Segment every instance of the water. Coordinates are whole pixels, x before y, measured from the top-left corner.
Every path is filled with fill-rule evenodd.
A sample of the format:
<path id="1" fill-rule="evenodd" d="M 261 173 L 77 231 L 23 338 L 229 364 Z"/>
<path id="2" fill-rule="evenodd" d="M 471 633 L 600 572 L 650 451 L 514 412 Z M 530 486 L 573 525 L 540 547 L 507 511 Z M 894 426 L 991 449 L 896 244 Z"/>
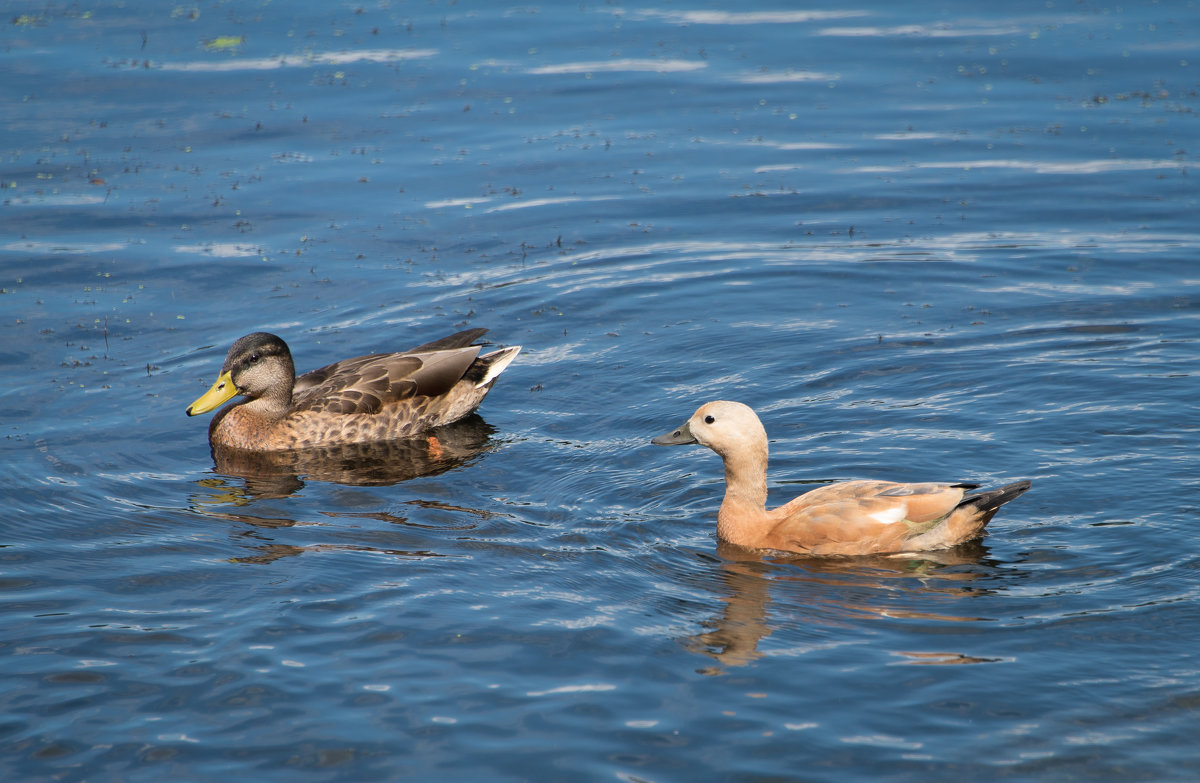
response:
<path id="1" fill-rule="evenodd" d="M 845 780 L 1192 780 L 1200 771 L 1194 736 L 1200 701 L 1195 372 L 1200 295 L 1192 159 L 1196 150 L 1195 4 L 862 4 L 851 7 L 565 4 L 521 6 L 464 3 L 11 5 L 5 9 L 0 249 L 3 487 L 0 766 L 9 780 Z M 345 356 L 418 344 L 467 325 L 525 349 L 474 417 L 439 434 L 454 450 L 438 460 L 415 444 L 257 472 L 211 461 L 204 425 L 182 411 L 214 378 L 230 342 L 258 328 L 283 334 L 304 370 Z M 1003 509 L 981 542 L 925 557 L 813 561 L 730 550 L 713 538 L 721 465 L 710 452 L 647 445 L 709 398 L 738 398 L 758 409 L 772 438 L 771 503 L 830 479 L 1034 481 L 1034 490 Z"/>

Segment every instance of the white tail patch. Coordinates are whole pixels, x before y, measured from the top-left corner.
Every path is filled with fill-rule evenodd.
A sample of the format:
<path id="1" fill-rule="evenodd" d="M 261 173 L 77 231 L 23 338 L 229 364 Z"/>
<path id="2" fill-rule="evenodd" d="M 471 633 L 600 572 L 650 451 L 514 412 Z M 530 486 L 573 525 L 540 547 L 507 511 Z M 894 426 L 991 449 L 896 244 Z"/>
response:
<path id="1" fill-rule="evenodd" d="M 893 524 L 904 520 L 906 515 L 907 509 L 905 505 L 899 505 L 868 515 L 873 519 L 882 524 Z"/>
<path id="2" fill-rule="evenodd" d="M 485 386 L 493 380 L 506 369 L 509 364 L 514 360 L 521 350 L 521 346 L 517 345 L 508 347 L 480 357 L 482 359 L 491 359 L 495 357 L 489 367 L 487 372 L 483 378 L 477 383 L 475 388 L 479 388 Z"/>

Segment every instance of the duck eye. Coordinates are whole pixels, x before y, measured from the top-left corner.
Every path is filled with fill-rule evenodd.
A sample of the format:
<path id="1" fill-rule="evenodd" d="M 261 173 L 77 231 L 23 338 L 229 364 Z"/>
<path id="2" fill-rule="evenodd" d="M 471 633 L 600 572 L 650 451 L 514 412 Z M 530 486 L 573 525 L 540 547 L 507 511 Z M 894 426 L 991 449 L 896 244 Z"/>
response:
<path id="1" fill-rule="evenodd" d="M 256 353 L 249 356 L 249 360 L 251 363 L 255 363 L 261 359 L 260 354 Z"/>
<path id="2" fill-rule="evenodd" d="M 712 424 L 716 422 L 715 417 L 711 415 L 707 415 L 704 420 L 706 424 Z"/>

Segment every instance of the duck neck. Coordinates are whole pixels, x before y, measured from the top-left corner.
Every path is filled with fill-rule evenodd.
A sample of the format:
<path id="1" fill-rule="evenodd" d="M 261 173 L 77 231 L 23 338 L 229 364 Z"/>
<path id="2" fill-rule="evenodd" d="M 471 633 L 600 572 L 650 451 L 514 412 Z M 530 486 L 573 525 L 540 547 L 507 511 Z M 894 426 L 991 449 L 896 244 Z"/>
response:
<path id="1" fill-rule="evenodd" d="M 248 416 L 258 419 L 260 423 L 273 424 L 287 415 L 292 405 L 292 385 L 286 385 L 272 385 L 261 394 L 238 404 L 241 416 Z"/>
<path id="2" fill-rule="evenodd" d="M 722 454 L 725 469 L 726 491 L 718 516 L 718 537 L 736 544 L 744 544 L 757 538 L 756 531 L 760 531 L 767 517 L 765 506 L 767 498 L 766 472 L 767 464 L 767 448 L 765 443 L 753 448 Z"/>
<path id="3" fill-rule="evenodd" d="M 278 421 L 286 415 L 290 408 L 292 400 L 291 388 L 276 387 L 269 389 L 261 396 L 248 400 L 240 405 L 243 412 L 270 423 Z"/>

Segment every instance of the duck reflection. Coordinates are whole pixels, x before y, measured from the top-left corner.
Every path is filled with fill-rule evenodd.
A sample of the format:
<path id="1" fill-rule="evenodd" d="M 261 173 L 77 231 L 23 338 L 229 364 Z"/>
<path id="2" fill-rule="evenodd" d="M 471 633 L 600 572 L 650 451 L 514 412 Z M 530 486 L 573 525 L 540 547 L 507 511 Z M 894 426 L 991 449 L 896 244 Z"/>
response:
<path id="1" fill-rule="evenodd" d="M 431 500 L 415 499 L 404 501 L 404 505 L 428 511 L 444 512 L 438 516 L 450 515 L 460 521 L 438 524 L 415 521 L 406 516 L 389 512 L 350 512 L 332 511 L 318 512 L 321 516 L 333 519 L 368 520 L 387 523 L 383 526 L 339 526 L 333 523 L 306 521 L 200 507 L 208 518 L 236 523 L 244 527 L 233 531 L 232 535 L 239 540 L 248 539 L 254 542 L 250 554 L 229 558 L 229 562 L 252 564 L 269 564 L 282 559 L 315 552 L 363 552 L 399 558 L 419 558 L 465 557 L 425 549 L 401 548 L 392 543 L 413 541 L 412 531 L 468 531 L 476 529 L 480 521 L 502 516 L 494 512 Z M 369 537 L 378 543 L 314 543 L 301 545 L 274 541 L 277 532 L 281 528 L 328 527 L 330 536 L 343 536 L 347 530 L 356 531 L 361 529 L 368 532 L 353 535 Z M 424 533 L 417 533 L 419 538 L 424 539 Z"/>
<path id="2" fill-rule="evenodd" d="M 427 431 L 421 437 L 408 440 L 259 454 L 214 449 L 213 456 L 217 474 L 197 481 L 201 491 L 192 496 L 192 508 L 209 518 L 238 524 L 232 535 L 253 541 L 250 554 L 230 558 L 230 563 L 265 564 L 311 552 L 358 551 L 402 558 L 453 557 L 423 548 L 425 533 L 411 534 L 415 530 L 457 531 L 472 530 L 495 513 L 434 500 L 416 499 L 401 502 L 417 510 L 413 517 L 386 511 L 352 512 L 342 509 L 311 512 L 331 521 L 301 520 L 262 512 L 268 507 L 258 502 L 292 497 L 311 480 L 355 486 L 385 486 L 420 477 L 437 475 L 461 467 L 494 447 L 493 428 L 475 414 L 455 423 Z M 358 531 L 359 525 L 343 528 L 333 520 L 370 520 L 363 534 L 374 541 L 365 545 L 357 532 L 353 543 L 327 541 L 302 545 L 275 540 L 282 529 L 310 527 L 331 528 L 318 536 L 342 538 L 347 529 Z M 430 519 L 448 519 L 442 524 L 429 524 Z"/>
<path id="3" fill-rule="evenodd" d="M 212 455 L 217 472 L 242 479 L 243 488 L 208 480 L 210 488 L 221 490 L 213 496 L 213 502 L 239 504 L 255 499 L 281 498 L 296 494 L 310 480 L 358 486 L 380 486 L 393 484 L 419 477 L 436 475 L 461 467 L 491 448 L 494 429 L 476 414 L 454 423 L 431 430 L 414 439 L 361 444 L 349 444 L 300 450 L 259 453 L 213 448 Z"/>
<path id="4" fill-rule="evenodd" d="M 718 548 L 725 606 L 720 614 L 704 624 L 711 630 L 682 639 L 685 648 L 713 658 L 718 665 L 699 670 L 703 674 L 720 675 L 727 669 L 748 665 L 763 657 L 758 644 L 773 632 L 779 621 L 768 614 L 771 592 L 806 586 L 820 591 L 820 598 L 806 597 L 805 605 L 812 614 L 801 619 L 806 623 L 830 626 L 849 625 L 866 616 L 886 618 L 912 618 L 960 622 L 978 621 L 984 618 L 913 610 L 896 606 L 895 602 L 857 600 L 863 595 L 895 596 L 897 592 L 965 598 L 988 590 L 974 583 L 988 572 L 982 564 L 988 550 L 977 540 L 950 549 L 900 555 L 838 558 L 814 558 L 756 551 L 720 542 Z M 897 652 L 910 662 L 925 664 L 991 662 L 987 660 L 950 652 Z"/>

